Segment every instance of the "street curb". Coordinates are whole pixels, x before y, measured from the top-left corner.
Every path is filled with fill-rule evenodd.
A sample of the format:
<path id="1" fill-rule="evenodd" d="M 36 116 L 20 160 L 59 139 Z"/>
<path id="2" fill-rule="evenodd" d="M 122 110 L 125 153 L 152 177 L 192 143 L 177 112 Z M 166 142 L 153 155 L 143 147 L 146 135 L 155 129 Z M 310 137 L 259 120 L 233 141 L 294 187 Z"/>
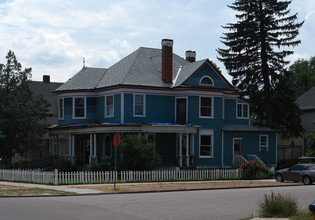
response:
<path id="1" fill-rule="evenodd" d="M 287 187 L 298 186 L 295 184 L 289 184 L 285 185 L 274 185 L 256 186 L 252 186 L 224 187 L 208 188 L 190 189 L 181 189 L 161 190 L 152 190 L 142 191 L 122 192 L 111 192 L 91 193 L 84 193 L 80 194 L 76 193 L 72 194 L 56 195 L 45 195 L 41 194 L 37 195 L 15 196 L 0 196 L 0 198 L 25 198 L 46 197 L 56 197 L 85 196 L 94 196 L 105 195 L 134 194 L 156 193 L 158 193 L 177 192 L 188 191 L 197 191 L 216 190 L 237 189 L 249 189 L 262 188 L 283 187 Z"/>

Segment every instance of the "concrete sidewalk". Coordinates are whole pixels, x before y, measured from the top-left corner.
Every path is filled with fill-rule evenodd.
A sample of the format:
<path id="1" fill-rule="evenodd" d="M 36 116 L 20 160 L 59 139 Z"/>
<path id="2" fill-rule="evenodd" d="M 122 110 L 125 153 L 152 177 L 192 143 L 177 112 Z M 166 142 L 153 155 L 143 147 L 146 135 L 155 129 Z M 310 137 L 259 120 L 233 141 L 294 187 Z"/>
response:
<path id="1" fill-rule="evenodd" d="M 68 187 L 64 185 L 50 185 L 36 184 L 26 183 L 12 182 L 0 181 L 0 185 L 7 185 L 23 187 L 30 188 L 35 188 L 50 189 L 62 191 L 75 193 L 78 194 L 96 194 L 103 193 L 102 191 L 91 189 L 82 189 L 70 187 Z"/>

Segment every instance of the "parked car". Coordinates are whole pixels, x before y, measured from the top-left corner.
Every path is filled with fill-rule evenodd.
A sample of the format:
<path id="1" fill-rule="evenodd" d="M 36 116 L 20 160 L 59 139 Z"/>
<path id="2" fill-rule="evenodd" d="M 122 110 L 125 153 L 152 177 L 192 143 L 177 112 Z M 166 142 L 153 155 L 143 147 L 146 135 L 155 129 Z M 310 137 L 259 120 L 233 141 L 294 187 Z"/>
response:
<path id="1" fill-rule="evenodd" d="M 276 171 L 275 176 L 275 178 L 277 182 L 290 181 L 299 182 L 303 182 L 304 185 L 308 185 L 312 184 L 313 181 L 315 181 L 315 164 L 297 164 L 289 168 L 283 169 Z"/>

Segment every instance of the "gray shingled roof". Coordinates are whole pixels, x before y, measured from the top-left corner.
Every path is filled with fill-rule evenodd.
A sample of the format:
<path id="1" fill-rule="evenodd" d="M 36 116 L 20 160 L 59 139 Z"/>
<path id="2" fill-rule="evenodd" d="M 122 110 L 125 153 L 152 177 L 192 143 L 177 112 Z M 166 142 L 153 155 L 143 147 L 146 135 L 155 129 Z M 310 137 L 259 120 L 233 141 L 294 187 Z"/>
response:
<path id="1" fill-rule="evenodd" d="M 65 83 L 57 89 L 55 90 L 57 91 L 72 90 L 84 90 L 95 89 L 97 85 L 100 81 L 106 72 L 107 69 L 103 68 L 98 68 L 84 67 L 75 75 Z"/>
<path id="2" fill-rule="evenodd" d="M 141 47 L 140 48 L 113 65 L 107 69 L 97 68 L 84 68 L 81 70 L 73 77 L 58 89 L 56 91 L 82 90 L 93 89 L 99 89 L 113 86 L 124 85 L 158 87 L 167 87 L 167 88 L 179 86 L 186 80 L 199 68 L 207 61 L 207 59 L 190 63 L 183 58 L 173 53 L 173 80 L 177 77 L 175 84 L 170 83 L 166 83 L 162 80 L 161 65 L 162 49 L 147 48 Z"/>
<path id="3" fill-rule="evenodd" d="M 136 85 L 141 86 L 164 87 L 170 87 L 173 85 L 164 82 L 161 77 L 161 56 L 162 50 L 160 49 L 146 48 L 142 47 L 109 68 L 97 87 L 98 88 L 106 87 L 114 85 Z M 173 79 L 174 79 L 179 68 L 181 66 L 188 64 L 189 62 L 173 53 Z"/>
<path id="4" fill-rule="evenodd" d="M 308 110 L 315 109 L 315 87 L 313 87 L 307 91 L 303 94 L 297 98 L 296 102 L 300 109 L 303 110 Z"/>

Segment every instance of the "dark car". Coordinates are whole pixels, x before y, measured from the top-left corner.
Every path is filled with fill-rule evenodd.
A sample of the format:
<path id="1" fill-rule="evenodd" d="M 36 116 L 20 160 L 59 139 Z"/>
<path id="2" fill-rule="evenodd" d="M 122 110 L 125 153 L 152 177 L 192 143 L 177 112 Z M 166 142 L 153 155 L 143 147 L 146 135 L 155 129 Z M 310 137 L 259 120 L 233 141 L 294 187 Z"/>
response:
<path id="1" fill-rule="evenodd" d="M 275 178 L 277 182 L 290 181 L 299 182 L 303 182 L 304 185 L 308 185 L 312 184 L 313 181 L 315 181 L 315 164 L 297 164 L 289 168 L 278 170 L 277 170 L 275 174 Z"/>

